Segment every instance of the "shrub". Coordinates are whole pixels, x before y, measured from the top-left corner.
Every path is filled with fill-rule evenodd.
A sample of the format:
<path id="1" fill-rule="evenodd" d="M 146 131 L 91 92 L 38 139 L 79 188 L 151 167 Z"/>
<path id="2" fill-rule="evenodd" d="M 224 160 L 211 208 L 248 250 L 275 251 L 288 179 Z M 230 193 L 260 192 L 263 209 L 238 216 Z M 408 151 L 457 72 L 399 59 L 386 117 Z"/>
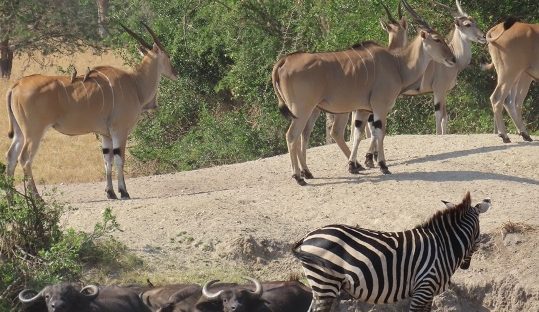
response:
<path id="1" fill-rule="evenodd" d="M 17 294 L 24 288 L 30 288 L 39 289 L 45 285 L 62 281 L 80 281 L 84 273 L 96 267 L 101 267 L 101 271 L 106 273 L 108 269 L 117 269 L 125 265 L 129 267 L 141 264 L 131 256 L 123 245 L 112 238 L 109 234 L 118 229 L 118 224 L 109 208 L 104 211 L 101 221 L 97 223 L 91 233 L 80 232 L 73 229 L 61 229 L 60 224 L 60 217 L 67 207 L 53 200 L 47 202 L 17 191 L 13 186 L 12 181 L 2 174 L 0 178 L 0 311 L 8 311 L 18 305 Z M 12 199 L 8 200 L 7 194 L 11 194 Z"/>

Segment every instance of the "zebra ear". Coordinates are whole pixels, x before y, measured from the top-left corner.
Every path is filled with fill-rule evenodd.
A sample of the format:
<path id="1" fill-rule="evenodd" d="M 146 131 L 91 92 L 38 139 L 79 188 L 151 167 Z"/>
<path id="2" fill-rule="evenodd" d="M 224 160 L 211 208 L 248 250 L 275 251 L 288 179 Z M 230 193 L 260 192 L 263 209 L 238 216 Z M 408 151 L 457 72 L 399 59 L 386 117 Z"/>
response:
<path id="1" fill-rule="evenodd" d="M 448 208 L 452 208 L 456 207 L 456 205 L 450 202 L 443 200 L 442 199 L 442 203 Z"/>
<path id="2" fill-rule="evenodd" d="M 485 199 L 480 203 L 478 203 L 475 207 L 479 213 L 483 213 L 489 210 L 491 206 L 491 202 L 490 199 Z"/>

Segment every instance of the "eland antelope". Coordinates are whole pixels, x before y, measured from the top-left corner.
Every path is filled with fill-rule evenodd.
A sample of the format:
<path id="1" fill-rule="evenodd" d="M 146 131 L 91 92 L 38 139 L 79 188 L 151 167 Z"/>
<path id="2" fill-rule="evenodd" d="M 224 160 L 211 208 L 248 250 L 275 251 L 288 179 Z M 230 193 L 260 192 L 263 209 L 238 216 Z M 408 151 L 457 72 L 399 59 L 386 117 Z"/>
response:
<path id="1" fill-rule="evenodd" d="M 401 2 L 399 2 L 398 11 L 399 21 L 394 18 L 385 4 L 381 3 L 387 15 L 388 21 L 380 20 L 380 25 L 388 34 L 388 49 L 399 49 L 407 45 L 407 31 L 408 25 L 404 16 L 402 15 Z M 347 159 L 350 157 L 350 150 L 345 140 L 345 132 L 350 113 L 344 113 L 342 114 L 333 114 L 333 123 L 330 130 L 330 134 Z M 310 136 L 321 111 L 317 106 L 313 112 L 301 136 L 301 153 L 305 154 L 310 140 Z M 355 174 L 364 169 L 359 163 L 349 163 L 349 171 Z M 303 168 L 301 174 L 304 178 L 311 179 L 314 177 L 308 168 Z M 354 118 L 352 118 L 351 131 L 353 137 L 354 123 Z M 356 113 L 366 113 L 360 111 Z"/>
<path id="2" fill-rule="evenodd" d="M 436 124 L 436 134 L 447 134 L 448 115 L 446 105 L 447 93 L 455 87 L 458 74 L 469 65 L 472 57 L 471 44 L 473 42 L 484 44 L 486 41 L 484 33 L 478 27 L 474 19 L 463 10 L 459 0 L 455 0 L 456 2 L 457 10 L 453 10 L 448 6 L 435 2 L 435 4 L 439 5 L 449 10 L 454 18 L 454 28 L 451 34 L 451 40 L 449 44 L 457 60 L 457 65 L 453 67 L 448 67 L 438 63 L 431 62 L 427 68 L 423 77 L 402 94 L 406 95 L 413 95 L 429 93 L 433 93 Z"/>
<path id="3" fill-rule="evenodd" d="M 446 106 L 447 93 L 455 87 L 458 74 L 470 64 L 472 54 L 471 47 L 471 42 L 486 43 L 485 35 L 478 27 L 473 18 L 463 10 L 459 0 L 456 0 L 457 10 L 453 10 L 448 6 L 435 2 L 437 4 L 451 11 L 454 18 L 454 28 L 451 35 L 451 40 L 449 44 L 457 60 L 457 65 L 453 67 L 449 67 L 431 60 L 423 76 L 414 84 L 408 87 L 408 90 L 403 93 L 405 95 L 414 95 L 428 93 L 433 93 L 434 97 L 436 122 L 436 134 L 447 134 L 447 128 L 448 116 Z M 376 148 L 376 141 L 371 138 L 371 145 L 365 159 L 365 165 L 370 168 L 374 168 L 374 159 L 377 153 Z M 356 168 L 360 168 L 358 164 L 349 163 L 349 171 L 352 173 L 357 173 Z M 372 118 L 369 122 L 370 129 L 372 127 Z M 395 44 L 394 48 L 400 47 Z"/>
<path id="4" fill-rule="evenodd" d="M 39 196 L 33 177 L 31 166 L 41 140 L 46 130 L 51 127 L 66 135 L 80 135 L 90 133 L 100 134 L 102 138 L 102 147 L 107 181 L 106 194 L 109 199 L 117 199 L 112 183 L 112 164 L 114 160 L 117 169 L 118 187 L 122 199 L 128 199 L 129 195 L 126 188 L 123 171 L 127 138 L 134 127 L 142 111 L 151 106 L 156 106 L 155 99 L 161 76 L 176 80 L 177 75 L 170 62 L 170 57 L 151 28 L 143 24 L 153 38 L 153 45 L 148 44 L 138 35 L 123 25 L 124 29 L 141 44 L 141 50 L 145 54 L 142 61 L 133 71 L 129 72 L 109 66 L 94 67 L 87 80 L 77 79 L 72 83 L 69 76 L 54 76 L 34 75 L 21 78 L 7 91 L 7 107 L 9 119 L 9 136 L 13 140 L 7 154 L 7 174 L 12 177 L 19 160 L 30 191 L 34 196 Z"/>
<path id="5" fill-rule="evenodd" d="M 531 24 L 521 23 L 509 17 L 506 21 L 495 26 L 488 31 L 486 37 L 491 58 L 497 73 L 497 85 L 490 98 L 494 114 L 495 123 L 498 134 L 505 144 L 510 142 L 502 116 L 504 105 L 523 139 L 527 141 L 532 141 L 522 120 L 521 107 L 532 80 L 539 80 L 539 24 Z M 520 109 L 516 103 L 520 103 Z"/>
<path id="6" fill-rule="evenodd" d="M 379 150 L 378 163 L 383 174 L 390 173 L 385 161 L 383 144 L 387 115 L 393 107 L 396 99 L 403 90 L 420 79 L 431 59 L 449 66 L 454 66 L 456 62 L 455 57 L 441 36 L 434 30 L 403 0 L 404 6 L 421 28 L 413 42 L 401 50 L 392 51 L 373 42 L 365 42 L 347 50 L 337 52 L 315 53 L 298 52 L 283 57 L 275 64 L 272 74 L 273 85 L 279 101 L 279 108 L 282 114 L 292 118 L 286 137 L 291 160 L 293 177 L 299 185 L 307 185 L 300 172 L 307 169 L 305 153 L 301 152 L 302 145 L 299 139 L 315 107 L 333 113 L 346 113 L 359 110 L 373 114 L 374 122 L 373 136 L 377 143 Z M 366 121 L 368 114 L 355 114 L 363 119 L 355 121 L 359 130 Z M 357 149 L 360 139 L 361 131 L 355 131 L 353 151 Z M 352 152 L 348 161 L 357 163 L 357 153 Z"/>

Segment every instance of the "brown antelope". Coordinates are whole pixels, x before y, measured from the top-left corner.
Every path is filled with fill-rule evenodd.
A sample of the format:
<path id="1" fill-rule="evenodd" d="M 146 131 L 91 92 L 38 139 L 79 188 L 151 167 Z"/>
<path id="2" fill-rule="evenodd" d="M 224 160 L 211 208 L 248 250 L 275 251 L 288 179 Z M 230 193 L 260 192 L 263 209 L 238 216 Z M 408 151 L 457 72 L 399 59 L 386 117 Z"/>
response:
<path id="1" fill-rule="evenodd" d="M 429 93 L 433 93 L 436 123 L 436 134 L 447 134 L 447 129 L 448 117 L 446 105 L 447 93 L 455 87 L 458 74 L 467 67 L 470 63 L 472 55 L 471 46 L 471 42 L 486 43 L 485 35 L 478 27 L 474 19 L 463 10 L 459 0 L 456 0 L 457 11 L 453 10 L 448 6 L 439 3 L 435 3 L 451 11 L 454 18 L 454 27 L 451 40 L 449 44 L 457 60 L 457 66 L 450 68 L 438 63 L 432 62 L 427 68 L 422 78 L 407 91 L 402 94 L 413 95 Z"/>
<path id="2" fill-rule="evenodd" d="M 539 80 L 539 24 L 530 24 L 522 23 L 510 18 L 488 30 L 486 37 L 492 61 L 497 73 L 497 85 L 490 98 L 494 114 L 495 123 L 498 134 L 506 144 L 510 142 L 502 116 L 504 105 L 523 139 L 527 141 L 532 141 L 522 120 L 521 113 L 516 103 L 520 102 L 520 107 L 526 95 L 532 80 Z"/>
<path id="3" fill-rule="evenodd" d="M 51 127 L 66 135 L 80 135 L 90 133 L 96 133 L 101 135 L 107 182 L 105 191 L 109 199 L 117 199 L 112 183 L 112 163 L 115 162 L 118 176 L 118 188 L 122 199 L 128 199 L 129 195 L 126 188 L 123 171 L 124 167 L 126 142 L 142 111 L 149 106 L 154 106 L 158 87 L 162 75 L 173 80 L 177 78 L 176 73 L 171 64 L 169 56 L 156 35 L 147 25 L 143 24 L 154 40 L 153 46 L 147 43 L 139 36 L 123 25 L 120 25 L 142 45 L 141 49 L 145 54 L 141 63 L 131 72 L 108 66 L 95 67 L 87 80 L 77 79 L 72 83 L 69 76 L 51 76 L 35 75 L 24 77 L 17 81 L 7 93 L 7 105 L 9 120 L 9 136 L 13 139 L 7 155 L 7 175 L 13 176 L 18 161 L 20 161 L 31 193 L 39 197 L 33 177 L 31 165 L 45 131 Z"/>
<path id="4" fill-rule="evenodd" d="M 523 74 L 514 85 L 504 103 L 505 108 L 512 118 L 515 124 L 521 126 L 517 126 L 517 129 L 525 129 L 523 117 L 522 115 L 523 105 L 534 78 L 526 74 Z M 482 70 L 490 70 L 494 68 L 493 62 L 489 64 L 482 64 L 481 67 Z M 524 141 L 532 141 L 532 138 L 524 132 L 522 132 Z M 494 133 L 497 133 L 496 121 L 494 123 Z"/>
<path id="5" fill-rule="evenodd" d="M 345 51 L 321 53 L 293 53 L 282 58 L 275 64 L 272 74 L 273 85 L 279 101 L 279 108 L 283 115 L 292 117 L 291 124 L 287 132 L 286 137 L 292 165 L 293 178 L 301 185 L 307 185 L 301 174 L 301 170 L 307 168 L 305 154 L 301 153 L 301 143 L 299 139 L 315 107 L 334 113 L 345 113 L 359 110 L 373 113 L 374 129 L 373 134 L 379 149 L 378 163 L 383 174 L 390 174 L 386 165 L 383 144 L 387 115 L 391 110 L 399 94 L 419 79 L 432 59 L 453 67 L 456 62 L 455 57 L 441 36 L 435 31 L 403 0 L 403 5 L 421 27 L 418 36 L 411 44 L 399 51 L 393 52 L 373 42 L 365 42 Z M 356 122 L 360 126 L 367 121 L 368 114 L 355 114 L 363 119 Z M 354 138 L 354 150 L 359 143 L 361 131 L 356 131 Z M 349 159 L 350 162 L 356 163 L 357 154 L 352 153 Z"/>
<path id="6" fill-rule="evenodd" d="M 380 25 L 388 34 L 388 48 L 391 50 L 404 47 L 407 43 L 407 23 L 405 17 L 402 16 L 401 4 L 399 1 L 398 10 L 399 21 L 394 18 L 385 4 L 381 3 L 385 10 L 387 15 L 388 21 L 380 20 Z M 332 114 L 334 119 L 331 127 L 330 134 L 337 144 L 347 159 L 350 157 L 350 150 L 345 140 L 345 132 L 350 113 Z M 305 155 L 310 138 L 311 133 L 320 114 L 320 110 L 317 106 L 314 110 L 301 136 L 301 153 Z M 349 172 L 356 174 L 365 169 L 358 163 L 349 163 Z M 310 179 L 314 178 L 312 174 L 308 168 L 303 168 L 301 175 L 305 178 Z M 351 131 L 351 136 L 353 136 L 354 124 L 354 118 L 352 118 Z"/>
<path id="7" fill-rule="evenodd" d="M 456 0 L 457 10 L 453 10 L 447 6 L 439 3 L 435 3 L 451 11 L 454 18 L 454 28 L 451 41 L 449 45 L 453 52 L 457 60 L 457 66 L 452 67 L 448 67 L 432 60 L 421 79 L 411 86 L 402 94 L 407 95 L 412 95 L 428 93 L 434 93 L 434 97 L 436 120 L 436 128 L 437 134 L 446 134 L 448 117 L 446 106 L 446 98 L 449 91 L 454 88 L 458 74 L 469 65 L 472 56 L 471 47 L 471 42 L 486 43 L 485 37 L 483 33 L 476 24 L 473 18 L 463 11 L 460 1 Z M 376 141 L 371 139 L 371 144 L 369 151 L 366 155 L 365 165 L 370 168 L 374 168 L 374 160 L 376 158 Z M 352 173 L 357 173 L 356 168 L 360 168 L 358 164 L 349 163 L 349 171 Z M 398 44 L 393 46 L 398 49 Z"/>
<path id="8" fill-rule="evenodd" d="M 447 93 L 455 87 L 458 74 L 467 67 L 470 63 L 472 55 L 471 46 L 471 42 L 486 43 L 485 35 L 478 27 L 474 19 L 463 10 L 459 0 L 455 0 L 458 10 L 454 10 L 448 6 L 437 2 L 435 4 L 441 6 L 450 11 L 454 19 L 454 28 L 451 34 L 451 40 L 449 44 L 456 58 L 457 62 L 456 66 L 449 67 L 431 60 L 423 76 L 414 84 L 408 87 L 403 95 L 416 95 L 429 93 L 433 93 L 436 123 L 436 134 L 447 134 L 448 115 L 446 105 L 447 97 Z M 368 152 L 365 158 L 365 165 L 370 168 L 374 168 L 374 160 L 377 154 L 375 141 L 371 139 L 371 144 Z"/>

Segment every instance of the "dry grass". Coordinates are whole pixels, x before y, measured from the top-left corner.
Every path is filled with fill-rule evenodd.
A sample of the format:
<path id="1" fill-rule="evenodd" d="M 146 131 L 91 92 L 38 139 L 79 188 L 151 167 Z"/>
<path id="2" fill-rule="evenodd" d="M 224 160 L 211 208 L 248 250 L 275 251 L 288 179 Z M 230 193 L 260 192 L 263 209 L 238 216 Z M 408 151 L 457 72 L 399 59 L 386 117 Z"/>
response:
<path id="1" fill-rule="evenodd" d="M 507 221 L 502 224 L 501 228 L 502 238 L 506 238 L 505 237 L 507 234 L 520 233 L 531 231 L 535 229 L 533 226 L 521 222 L 517 222 Z"/>
<path id="2" fill-rule="evenodd" d="M 103 166 L 100 143 L 93 134 L 72 137 L 61 134 L 51 128 L 46 134 L 41 144 L 33 165 L 34 178 L 41 184 L 65 183 L 99 181 L 104 179 Z M 0 96 L 3 98 L 10 85 L 21 77 L 36 73 L 51 74 L 55 75 L 59 74 L 58 66 L 64 69 L 73 64 L 79 73 L 84 73 L 88 66 L 105 65 L 111 65 L 125 68 L 123 61 L 120 57 L 112 53 L 105 53 L 101 55 L 94 55 L 91 51 L 67 56 L 49 56 L 45 58 L 40 57 L 31 59 L 25 56 L 17 56 L 14 61 L 11 81 L 0 80 Z M 0 116 L 0 145 L 4 156 L 10 145 L 10 141 L 7 137 L 7 114 L 5 108 L 0 108 L 5 111 Z M 19 165 L 16 174 L 19 178 L 23 175 Z M 0 101 L 5 106 L 5 98 Z M 49 64 L 43 64 L 45 59 Z"/>

